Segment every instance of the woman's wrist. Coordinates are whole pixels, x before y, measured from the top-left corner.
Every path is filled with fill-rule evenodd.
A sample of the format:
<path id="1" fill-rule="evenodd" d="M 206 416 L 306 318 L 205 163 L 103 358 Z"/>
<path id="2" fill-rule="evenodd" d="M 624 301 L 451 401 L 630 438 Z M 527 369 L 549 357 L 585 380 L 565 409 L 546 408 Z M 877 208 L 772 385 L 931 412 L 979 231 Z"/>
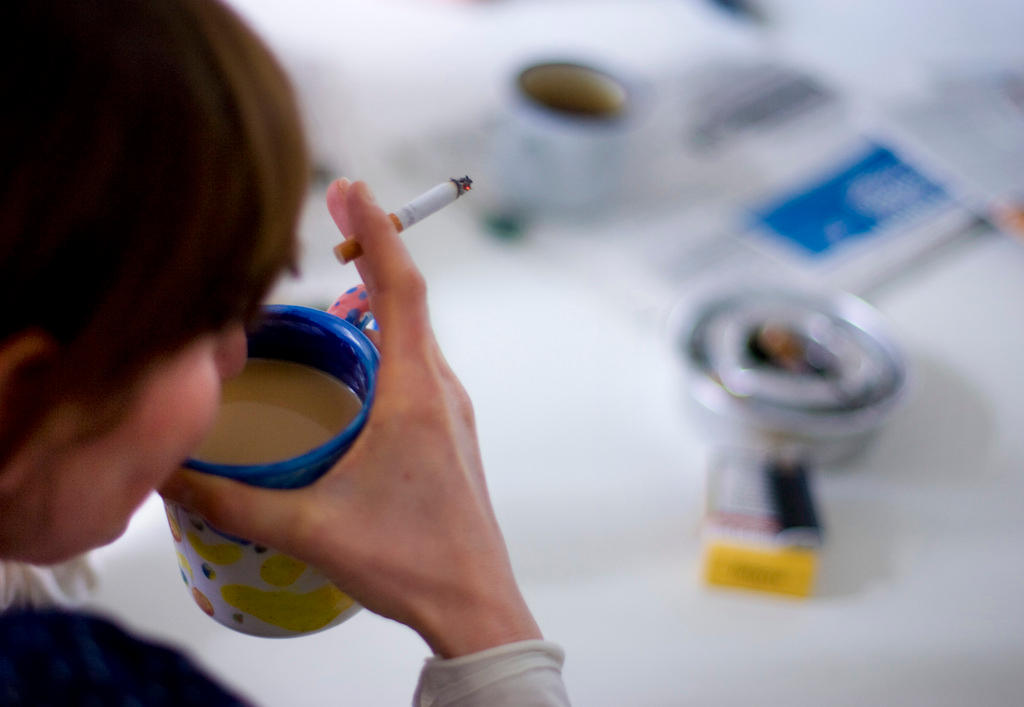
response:
<path id="1" fill-rule="evenodd" d="M 415 628 L 435 654 L 444 658 L 452 658 L 519 641 L 543 638 L 541 632 L 533 616 L 517 588 L 514 584 L 503 591 L 484 593 L 475 598 L 462 597 L 458 599 L 441 601 L 421 613 Z"/>

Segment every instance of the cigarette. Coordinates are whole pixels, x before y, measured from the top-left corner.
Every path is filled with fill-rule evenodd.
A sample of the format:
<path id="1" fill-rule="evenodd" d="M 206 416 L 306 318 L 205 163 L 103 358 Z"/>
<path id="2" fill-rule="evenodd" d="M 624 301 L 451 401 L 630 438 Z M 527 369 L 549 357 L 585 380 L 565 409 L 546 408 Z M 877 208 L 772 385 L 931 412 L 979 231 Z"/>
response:
<path id="1" fill-rule="evenodd" d="M 471 190 L 472 180 L 468 175 L 461 178 L 452 178 L 433 187 L 403 206 L 395 212 L 387 214 L 399 233 L 455 201 L 465 192 Z M 350 238 L 337 245 L 333 250 L 338 260 L 344 265 L 362 255 L 361 245 L 355 240 Z"/>

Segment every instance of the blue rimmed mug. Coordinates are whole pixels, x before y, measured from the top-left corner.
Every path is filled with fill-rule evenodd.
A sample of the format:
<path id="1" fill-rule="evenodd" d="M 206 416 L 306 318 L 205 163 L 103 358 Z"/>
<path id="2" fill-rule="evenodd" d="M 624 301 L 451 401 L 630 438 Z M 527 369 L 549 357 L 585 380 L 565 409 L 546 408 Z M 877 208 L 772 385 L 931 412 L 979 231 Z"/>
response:
<path id="1" fill-rule="evenodd" d="M 337 625 L 358 611 L 360 606 L 315 569 L 297 559 L 258 544 L 220 532 L 199 515 L 168 500 L 165 505 L 183 579 L 196 604 L 213 619 L 234 630 L 262 637 L 290 637 L 312 633 Z M 354 443 L 367 419 L 373 401 L 379 357 L 376 349 L 358 327 L 332 314 L 311 308 L 287 305 L 266 305 L 259 326 L 248 334 L 248 357 L 274 359 L 307 365 L 331 375 L 351 388 L 363 403 L 359 413 L 343 430 L 321 445 L 298 456 L 273 463 L 249 465 L 215 464 L 195 459 L 186 460 L 185 467 L 266 488 L 287 489 L 309 485 L 332 467 Z"/>

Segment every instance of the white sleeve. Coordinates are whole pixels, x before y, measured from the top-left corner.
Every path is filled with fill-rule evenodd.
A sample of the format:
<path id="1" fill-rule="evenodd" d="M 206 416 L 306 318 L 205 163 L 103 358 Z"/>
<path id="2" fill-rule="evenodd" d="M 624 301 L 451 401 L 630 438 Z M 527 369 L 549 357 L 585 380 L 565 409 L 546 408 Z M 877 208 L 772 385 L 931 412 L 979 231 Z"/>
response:
<path id="1" fill-rule="evenodd" d="M 413 702 L 413 707 L 569 707 L 569 701 L 562 678 L 561 671 L 564 660 L 564 651 L 554 643 L 541 640 L 528 640 L 514 643 L 451 659 L 429 658 L 421 673 Z"/>
<path id="2" fill-rule="evenodd" d="M 32 607 L 73 606 L 86 598 L 96 586 L 96 576 L 89 554 L 83 554 L 63 562 L 47 566 L 39 566 L 16 561 L 0 560 L 0 612 L 12 608 Z"/>

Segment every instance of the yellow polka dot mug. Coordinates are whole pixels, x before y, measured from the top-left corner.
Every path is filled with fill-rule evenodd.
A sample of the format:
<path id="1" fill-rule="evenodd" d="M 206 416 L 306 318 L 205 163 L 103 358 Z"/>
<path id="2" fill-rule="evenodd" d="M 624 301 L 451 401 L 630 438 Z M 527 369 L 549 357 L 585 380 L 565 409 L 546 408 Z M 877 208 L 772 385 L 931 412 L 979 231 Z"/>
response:
<path id="1" fill-rule="evenodd" d="M 361 607 L 314 568 L 294 558 L 258 544 L 223 533 L 193 512 L 168 500 L 165 505 L 182 578 L 195 605 L 218 622 L 237 631 L 261 637 L 290 637 L 310 634 L 342 623 Z M 378 363 L 378 352 L 359 328 L 327 312 L 304 307 L 276 305 L 265 307 L 260 325 L 248 335 L 248 357 L 281 360 L 310 366 L 333 376 L 351 389 L 363 403 L 359 414 L 339 433 L 321 445 L 298 456 L 272 463 L 251 465 L 215 464 L 190 458 L 185 467 L 269 488 L 297 488 L 313 482 L 336 462 L 354 442 L 364 424 L 372 404 Z"/>

